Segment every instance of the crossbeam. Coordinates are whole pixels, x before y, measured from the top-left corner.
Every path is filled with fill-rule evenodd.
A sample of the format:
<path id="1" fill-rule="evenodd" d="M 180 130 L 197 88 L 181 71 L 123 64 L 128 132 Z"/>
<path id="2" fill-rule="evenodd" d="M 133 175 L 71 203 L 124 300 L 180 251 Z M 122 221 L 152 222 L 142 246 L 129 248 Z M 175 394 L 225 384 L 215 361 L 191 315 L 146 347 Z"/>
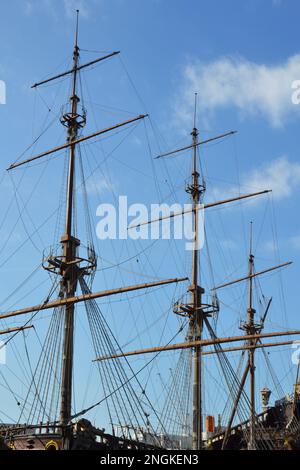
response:
<path id="1" fill-rule="evenodd" d="M 84 68 L 90 66 L 91 66 L 99 62 L 114 56 L 120 53 L 120 51 L 115 51 L 105 56 L 98 58 L 86 63 L 59 74 L 39 82 L 32 85 L 31 88 L 35 88 L 39 86 L 47 83 L 56 79 L 58 79 L 70 74 L 74 73 L 74 71 L 79 71 Z"/>
<path id="2" fill-rule="evenodd" d="M 228 132 L 211 138 L 198 142 L 199 143 L 189 145 L 163 154 L 161 154 L 155 157 L 155 159 L 158 159 L 163 157 L 170 156 L 177 153 L 187 150 L 191 148 L 194 148 L 208 143 L 225 137 L 231 135 L 235 134 L 238 131 L 230 131 Z"/>
<path id="3" fill-rule="evenodd" d="M 224 348 L 223 347 L 221 351 L 212 350 L 203 352 L 202 355 L 208 355 L 217 354 L 225 352 L 230 352 L 243 350 L 256 349 L 272 347 L 278 346 L 289 345 L 295 343 L 295 341 L 291 340 L 289 341 L 280 342 L 272 343 L 262 343 L 254 345 L 243 345 L 236 347 L 228 348 Z"/>
<path id="4" fill-rule="evenodd" d="M 265 190 L 257 192 L 246 194 L 231 198 L 201 205 L 199 203 L 198 207 L 180 211 L 181 212 L 174 212 L 174 213 L 151 220 L 146 221 L 135 225 L 131 225 L 127 228 L 128 230 L 152 223 L 158 222 L 167 219 L 172 218 L 196 211 L 197 210 L 201 210 L 206 209 L 224 204 L 240 200 L 257 196 L 265 194 L 271 192 L 271 190 Z"/>
<path id="5" fill-rule="evenodd" d="M 277 336 L 296 335 L 300 335 L 300 330 L 291 330 L 284 332 L 278 332 L 266 333 L 251 335 L 245 335 L 222 338 L 217 338 L 213 340 L 208 340 L 194 341 L 167 345 L 159 347 L 148 348 L 129 352 L 120 353 L 113 355 L 97 357 L 94 361 L 100 361 L 117 358 L 130 356 L 160 352 L 173 350 L 186 349 L 193 348 L 199 346 L 207 346 L 215 344 L 219 344 L 238 341 L 242 341 L 254 339 L 267 338 Z"/>
<path id="6" fill-rule="evenodd" d="M 7 169 L 8 171 L 46 156 L 57 152 L 83 142 L 87 140 L 106 133 L 121 127 L 139 120 L 143 119 L 149 115 L 147 114 L 141 115 L 117 124 L 113 126 L 100 130 L 86 136 L 84 136 L 76 140 L 69 142 L 39 154 L 35 156 L 22 161 L 11 164 Z"/>
<path id="7" fill-rule="evenodd" d="M 257 276 L 273 271 L 278 269 L 292 264 L 292 263 L 293 262 L 289 261 L 267 269 L 242 277 L 236 280 L 231 281 L 215 287 L 210 290 L 216 290 L 235 284 L 241 282 L 245 280 L 251 279 Z"/>
<path id="8" fill-rule="evenodd" d="M 26 326 L 16 327 L 9 328 L 5 330 L 0 330 L 0 335 L 2 335 L 16 332 L 21 331 L 28 329 L 33 328 L 33 325 L 24 325 Z"/>
<path id="9" fill-rule="evenodd" d="M 125 287 L 121 287 L 113 289 L 71 297 L 62 299 L 58 299 L 53 301 L 9 312 L 0 315 L 0 319 L 2 319 L 16 316 L 52 308 L 56 308 L 67 305 L 74 304 L 80 302 L 109 296 L 123 293 L 138 290 L 174 283 L 183 282 L 189 279 L 185 277 L 183 278 L 176 278 L 159 281 L 148 283 L 134 285 Z"/>

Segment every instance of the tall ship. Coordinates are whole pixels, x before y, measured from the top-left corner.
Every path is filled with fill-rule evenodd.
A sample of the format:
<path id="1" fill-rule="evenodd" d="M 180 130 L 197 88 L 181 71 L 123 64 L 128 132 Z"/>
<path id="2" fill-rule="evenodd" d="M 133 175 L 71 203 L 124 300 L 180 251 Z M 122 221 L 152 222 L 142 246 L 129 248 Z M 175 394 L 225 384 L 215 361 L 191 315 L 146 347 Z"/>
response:
<path id="1" fill-rule="evenodd" d="M 78 12 L 71 68 L 32 85 L 34 89 L 46 88 L 68 80 L 70 87 L 70 97 L 59 118 L 66 135 L 64 143 L 35 154 L 36 138 L 27 154 L 10 165 L 8 173 L 23 171 L 19 184 L 37 168 L 47 171 L 53 160 L 64 161 L 63 180 L 55 230 L 56 242 L 43 252 L 40 270 L 47 274 L 48 292 L 34 305 L 2 310 L 0 316 L 2 347 L 12 348 L 17 360 L 1 369 L 0 450 L 108 450 L 112 449 L 243 450 L 300 449 L 300 387 L 299 364 L 294 364 L 290 371 L 294 381 L 291 390 L 282 389 L 288 383 L 278 379 L 278 368 L 272 352 L 277 350 L 290 357 L 300 332 L 296 324 L 293 330 L 284 325 L 268 331 L 266 327 L 275 301 L 263 294 L 263 279 L 274 280 L 276 275 L 290 265 L 290 261 L 265 266 L 259 257 L 256 271 L 256 225 L 247 218 L 247 206 L 240 206 L 246 201 L 268 198 L 272 188 L 226 195 L 208 203 L 204 195 L 208 191 L 203 162 L 206 147 L 231 138 L 235 132 L 231 130 L 200 140 L 197 125 L 197 94 L 195 98 L 194 119 L 189 141 L 172 150 L 154 153 L 146 138 L 153 166 L 181 160 L 188 161 L 190 174 L 187 180 L 178 176 L 180 196 L 171 188 L 172 197 L 185 208 L 133 221 L 126 226 L 125 235 L 189 219 L 192 235 L 188 250 L 183 250 L 183 243 L 159 255 L 151 253 L 151 247 L 168 242 L 157 237 L 144 248 L 139 240 L 122 240 L 132 248 L 122 248 L 124 256 L 118 251 L 116 263 L 107 262 L 104 242 L 95 239 L 89 199 L 92 182 L 87 149 L 103 143 L 107 137 L 117 140 L 114 149 L 121 147 L 124 130 L 129 136 L 137 124 L 149 120 L 148 113 L 131 116 L 127 119 L 88 133 L 82 132 L 88 121 L 85 100 L 82 76 L 85 72 L 119 55 L 119 51 L 107 53 L 82 64 L 78 36 Z M 247 223 L 245 258 L 239 260 L 239 275 L 215 276 L 221 264 L 214 268 L 206 225 L 211 213 L 224 207 L 230 213 L 223 221 L 231 225 L 241 207 Z M 113 273 L 104 285 L 104 273 L 122 270 L 122 284 L 116 285 Z M 156 262 L 161 273 L 169 267 L 171 275 L 167 278 L 148 274 Z M 130 167 L 133 159 L 120 163 L 115 159 L 114 174 L 122 176 L 124 165 Z M 239 313 L 231 328 L 225 317 L 230 309 Z M 125 282 L 140 275 L 144 270 L 144 282 Z M 231 305 L 226 305 L 228 289 L 234 293 Z M 50 185 L 48 199 L 55 199 L 57 192 Z M 86 336 L 91 346 L 92 357 L 87 358 Z M 111 149 L 100 164 L 112 155 Z M 221 232 L 217 230 L 216 239 L 220 242 Z M 136 270 L 127 267 L 133 260 Z M 181 268 L 179 261 L 188 258 Z M 110 319 L 113 309 L 116 321 Z M 30 214 L 34 228 L 34 214 Z"/>

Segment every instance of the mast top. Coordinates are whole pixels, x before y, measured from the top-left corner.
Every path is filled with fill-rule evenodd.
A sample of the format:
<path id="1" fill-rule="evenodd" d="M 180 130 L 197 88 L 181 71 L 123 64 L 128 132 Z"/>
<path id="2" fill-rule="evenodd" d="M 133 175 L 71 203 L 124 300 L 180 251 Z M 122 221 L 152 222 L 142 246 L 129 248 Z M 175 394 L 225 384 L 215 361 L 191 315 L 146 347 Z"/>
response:
<path id="1" fill-rule="evenodd" d="M 76 21 L 75 38 L 75 48 L 79 49 L 78 48 L 78 33 L 79 17 L 79 9 L 77 9 L 76 12 Z"/>
<path id="2" fill-rule="evenodd" d="M 254 260 L 253 249 L 253 221 L 250 221 L 250 243 L 249 256 L 249 260 L 252 262 Z"/>
<path id="3" fill-rule="evenodd" d="M 194 97 L 194 114 L 193 129 L 191 134 L 193 137 L 197 137 L 198 135 L 198 130 L 196 126 L 197 116 L 197 92 L 195 92 Z"/>

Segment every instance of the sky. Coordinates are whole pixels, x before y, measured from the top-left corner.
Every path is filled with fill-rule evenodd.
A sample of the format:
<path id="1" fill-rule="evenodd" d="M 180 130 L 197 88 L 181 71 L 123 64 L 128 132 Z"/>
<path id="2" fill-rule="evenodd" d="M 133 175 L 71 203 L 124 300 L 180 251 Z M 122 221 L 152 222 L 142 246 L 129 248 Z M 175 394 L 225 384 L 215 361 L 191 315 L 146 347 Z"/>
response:
<path id="1" fill-rule="evenodd" d="M 153 155 L 189 143 L 193 120 L 194 93 L 197 93 L 197 124 L 200 140 L 234 129 L 237 134 L 221 143 L 200 148 L 200 160 L 207 187 L 206 201 L 226 198 L 230 195 L 272 188 L 272 196 L 263 196 L 259 201 L 205 214 L 208 239 L 204 247 L 202 280 L 208 292 L 213 285 L 243 274 L 247 269 L 249 222 L 253 220 L 257 270 L 285 261 L 294 261 L 291 267 L 262 281 L 267 297 L 273 296 L 273 312 L 268 324 L 269 329 L 298 327 L 298 286 L 300 255 L 299 189 L 300 171 L 298 136 L 300 105 L 292 104 L 293 82 L 300 79 L 300 52 L 298 36 L 299 1 L 293 0 L 187 0 L 77 0 L 0 0 L 0 79 L 6 84 L 6 104 L 0 105 L 0 194 L 0 248 L 1 310 L 5 311 L 14 305 L 37 303 L 47 294 L 47 273 L 37 271 L 25 290 L 13 290 L 40 265 L 43 250 L 60 239 L 61 213 L 54 231 L 61 184 L 64 176 L 63 157 L 8 174 L 5 169 L 19 158 L 36 137 L 51 123 L 48 130 L 25 156 L 53 147 L 64 141 L 64 131 L 58 122 L 58 114 L 68 98 L 69 82 L 65 81 L 33 91 L 29 85 L 71 67 L 76 7 L 80 10 L 79 44 L 82 62 L 91 60 L 107 51 L 121 50 L 120 57 L 112 59 L 84 74 L 82 89 L 88 118 L 86 133 L 142 113 L 149 113 L 150 120 L 134 129 L 123 144 L 122 133 L 96 144 L 96 152 L 85 161 L 86 171 L 92 173 L 88 183 L 92 228 L 97 226 L 96 208 L 100 202 L 114 202 L 117 195 L 127 195 L 130 202 L 185 202 L 184 183 L 190 171 L 190 160 L 183 156 L 153 163 Z M 151 257 L 135 256 L 145 249 L 146 242 L 97 242 L 104 267 L 135 257 L 116 273 L 109 269 L 100 273 L 95 288 L 140 282 L 147 276 L 166 278 L 189 274 L 190 259 L 179 244 L 170 248 L 165 242 L 149 251 Z M 131 346 L 153 345 L 158 341 L 168 341 L 178 326 L 179 319 L 171 317 L 161 337 L 150 327 L 153 304 L 137 299 L 132 308 L 143 312 L 142 318 L 130 313 L 123 304 L 120 309 L 110 305 L 112 321 L 122 344 L 132 340 L 130 326 L 123 332 L 128 314 L 130 325 L 150 326 Z M 219 294 L 225 311 L 219 334 L 237 332 L 238 322 L 246 311 L 244 287 Z M 275 369 L 285 388 L 291 387 L 295 371 L 289 350 L 281 354 Z M 158 317 L 178 292 L 168 287 L 154 302 L 157 322 L 166 320 Z M 207 413 L 222 410 L 217 396 L 208 384 L 206 395 Z M 6 393 L 8 416 L 16 415 L 15 405 Z M 258 380 L 262 388 L 270 379 L 263 370 Z M 40 330 L 41 338 L 45 332 L 48 317 L 43 315 Z M 213 280 L 209 273 L 208 245 L 213 264 Z M 8 366 L 12 368 L 13 352 L 7 347 Z M 84 208 L 79 203 L 78 221 L 82 221 Z M 97 395 L 94 389 L 87 399 L 88 405 Z M 80 372 L 88 352 L 77 367 Z M 100 171 L 98 157 L 104 160 Z M 79 390 L 80 401 L 86 392 Z M 177 288 L 182 295 L 186 286 Z M 56 216 L 46 220 L 54 210 Z M 160 387 L 154 380 L 153 389 Z M 117 320 L 122 310 L 122 321 Z"/>

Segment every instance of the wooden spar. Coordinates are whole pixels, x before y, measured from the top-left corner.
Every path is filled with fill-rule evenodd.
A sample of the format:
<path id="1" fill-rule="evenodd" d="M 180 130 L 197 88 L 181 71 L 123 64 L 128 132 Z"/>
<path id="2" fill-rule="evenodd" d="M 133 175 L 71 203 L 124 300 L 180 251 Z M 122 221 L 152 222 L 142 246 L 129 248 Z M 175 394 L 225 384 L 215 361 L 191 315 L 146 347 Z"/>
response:
<path id="1" fill-rule="evenodd" d="M 250 345 L 244 345 L 236 347 L 228 348 L 223 348 L 221 352 L 219 353 L 226 352 L 230 352 L 243 350 L 247 350 L 252 348 L 255 349 L 265 348 L 269 347 L 280 346 L 288 345 L 296 342 L 292 340 L 288 341 L 272 343 L 262 343 L 254 345 L 248 346 Z M 201 353 L 204 355 L 218 354 L 219 352 L 220 351 L 210 350 L 212 351 L 208 351 Z"/>
<path id="2" fill-rule="evenodd" d="M 242 281 L 251 279 L 255 277 L 272 271 L 278 269 L 292 264 L 291 260 L 290 262 L 286 262 L 270 268 L 260 271 L 256 273 L 251 274 L 238 279 L 215 287 L 210 290 L 215 290 L 219 289 L 238 283 Z"/>
<path id="3" fill-rule="evenodd" d="M 249 340 L 254 339 L 267 338 L 277 336 L 298 335 L 300 334 L 300 330 L 291 330 L 284 332 L 276 332 L 259 334 L 251 335 L 245 335 L 222 338 L 218 338 L 214 340 L 209 340 L 193 341 L 189 342 L 172 344 L 164 346 L 144 349 L 121 353 L 109 356 L 104 356 L 94 359 L 94 361 L 100 361 L 117 358 L 130 356 L 144 354 L 160 352 L 172 350 L 184 349 L 193 348 L 197 346 L 207 346 L 215 344 L 219 344 L 231 342 Z"/>
<path id="4" fill-rule="evenodd" d="M 238 131 L 230 131 L 221 135 L 216 136 L 212 138 L 207 139 L 194 144 L 194 143 L 190 145 L 162 154 L 159 155 L 154 158 L 157 159 L 175 154 L 189 149 L 194 148 L 207 143 L 223 138 L 227 136 L 235 134 Z"/>
<path id="5" fill-rule="evenodd" d="M 179 216 L 199 210 L 206 209 L 224 204 L 256 196 L 268 193 L 273 190 L 264 190 L 261 191 L 244 195 L 240 195 L 240 196 L 219 201 L 205 204 L 199 204 L 198 207 L 189 209 L 174 213 L 151 220 L 146 221 L 135 225 L 129 225 L 128 230 L 152 223 L 161 221 L 169 218 L 173 218 Z"/>
<path id="6" fill-rule="evenodd" d="M 223 451 L 226 447 L 231 429 L 231 428 L 235 415 L 239 402 L 242 392 L 243 392 L 246 381 L 250 368 L 250 363 L 248 358 L 245 370 L 241 379 L 238 392 L 236 397 L 235 398 L 234 402 L 229 419 L 222 444 L 222 449 Z"/>
<path id="7" fill-rule="evenodd" d="M 52 77 L 32 85 L 31 88 L 35 88 L 39 86 L 47 83 L 56 79 L 61 78 L 69 74 L 73 74 L 75 70 L 77 72 L 86 67 L 91 66 L 99 62 L 114 56 L 120 53 L 120 51 L 116 51 L 107 55 L 86 63 L 76 67 Z"/>
<path id="8" fill-rule="evenodd" d="M 123 293 L 152 287 L 174 283 L 182 282 L 188 280 L 188 277 L 182 278 L 177 278 L 154 282 L 112 289 L 88 294 L 61 299 L 55 300 L 51 302 L 46 303 L 13 311 L 0 315 L 0 319 L 16 316 L 33 312 L 67 305 L 89 300 Z"/>
<path id="9" fill-rule="evenodd" d="M 33 325 L 27 325 L 20 327 L 7 328 L 9 329 L 4 330 L 0 330 L 0 335 L 8 334 L 11 333 L 26 330 L 24 329 L 28 329 L 33 328 Z"/>
<path id="10" fill-rule="evenodd" d="M 149 115 L 147 114 L 143 115 L 140 115 L 131 119 L 107 128 L 98 131 L 70 142 L 64 144 L 54 148 L 47 151 L 25 160 L 20 161 L 10 165 L 7 170 L 13 169 L 30 162 L 39 159 L 43 157 L 57 152 L 64 149 L 69 148 L 73 146 L 83 142 L 87 140 L 103 134 L 121 127 L 139 120 L 143 119 Z"/>
<path id="11" fill-rule="evenodd" d="M 266 318 L 266 317 L 269 311 L 272 301 L 272 297 L 268 300 L 267 306 L 263 315 L 261 319 L 261 324 L 263 328 Z"/>

